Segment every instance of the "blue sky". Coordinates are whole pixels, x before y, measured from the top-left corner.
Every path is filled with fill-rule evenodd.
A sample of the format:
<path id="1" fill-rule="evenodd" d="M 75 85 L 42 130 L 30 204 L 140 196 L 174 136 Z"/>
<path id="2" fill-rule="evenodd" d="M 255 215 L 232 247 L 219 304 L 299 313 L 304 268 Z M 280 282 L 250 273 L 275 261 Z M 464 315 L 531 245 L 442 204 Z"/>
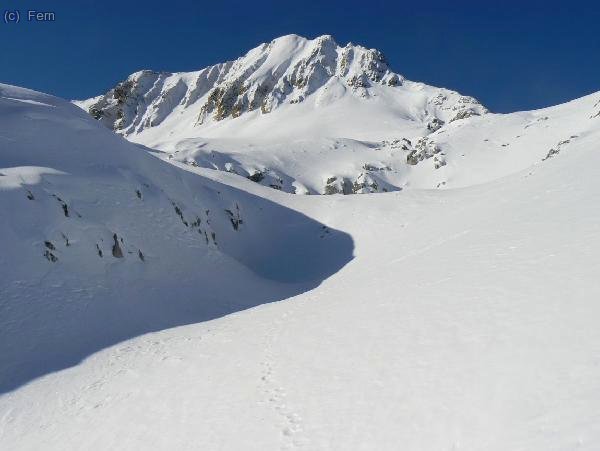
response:
<path id="1" fill-rule="evenodd" d="M 549 106 L 600 90 L 600 2 L 504 1 L 405 1 L 386 2 L 378 0 L 312 1 L 188 1 L 178 0 L 133 2 L 105 0 L 45 1 L 10 0 L 1 4 L 2 16 L 6 9 L 53 11 L 57 20 L 50 23 L 0 23 L 0 81 L 27 87 L 69 98 L 86 98 L 105 91 L 134 71 L 145 68 L 170 71 L 196 70 L 211 64 L 235 58 L 258 44 L 292 32 L 311 38 L 323 34 L 332 34 L 341 45 L 349 41 L 382 50 L 394 70 L 413 80 L 450 88 L 476 97 L 493 111 L 504 112 Z"/>

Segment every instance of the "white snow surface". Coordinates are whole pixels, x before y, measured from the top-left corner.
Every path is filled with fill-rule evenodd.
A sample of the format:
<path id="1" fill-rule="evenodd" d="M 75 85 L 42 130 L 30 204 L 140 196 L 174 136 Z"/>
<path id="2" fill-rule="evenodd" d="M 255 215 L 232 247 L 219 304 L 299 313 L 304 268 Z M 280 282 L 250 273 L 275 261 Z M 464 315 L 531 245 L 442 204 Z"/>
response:
<path id="1" fill-rule="evenodd" d="M 403 168 L 407 190 L 364 196 L 292 196 L 222 170 L 216 171 L 125 141 L 64 100 L 0 84 L 0 186 L 2 251 L 0 262 L 0 445 L 7 450 L 65 449 L 350 450 L 597 450 L 600 442 L 600 292 L 600 210 L 599 201 L 600 93 L 544 110 L 503 115 L 486 114 L 450 122 L 427 136 L 436 143 L 419 148 L 424 159 Z M 391 136 L 320 136 L 321 153 L 339 156 L 340 168 L 363 160 L 345 154 L 392 152 Z M 258 139 L 188 136 L 181 151 L 199 159 L 198 149 L 224 150 L 216 158 L 228 159 L 236 141 L 247 166 Z M 255 161 L 267 165 L 266 156 L 300 172 L 302 158 L 287 159 L 278 140 L 265 140 Z M 274 121 L 276 110 L 253 120 L 250 112 L 209 125 L 237 130 L 233 122 L 268 120 L 285 130 L 287 121 Z M 291 155 L 304 147 L 314 162 L 322 160 L 304 141 L 290 137 Z M 114 233 L 121 244 L 123 259 L 112 255 Z M 290 180 L 310 190 L 311 178 Z M 198 229 L 217 234 L 207 244 Z M 434 169 L 437 156 L 444 156 L 446 164 Z M 387 151 L 372 143 L 388 139 Z M 303 103 L 280 106 L 279 111 L 300 107 Z M 43 256 L 47 250 L 58 258 L 54 263 Z"/>

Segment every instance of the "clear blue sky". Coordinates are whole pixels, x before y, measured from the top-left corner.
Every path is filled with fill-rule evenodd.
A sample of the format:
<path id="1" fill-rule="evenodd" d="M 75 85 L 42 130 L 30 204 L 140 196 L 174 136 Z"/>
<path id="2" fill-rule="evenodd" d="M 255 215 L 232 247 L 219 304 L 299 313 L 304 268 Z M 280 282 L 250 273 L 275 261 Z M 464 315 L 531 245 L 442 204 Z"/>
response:
<path id="1" fill-rule="evenodd" d="M 394 70 L 413 80 L 450 88 L 476 97 L 494 111 L 503 112 L 549 106 L 600 90 L 600 1 L 499 1 L 423 0 L 385 2 L 380 0 L 300 1 L 176 0 L 135 2 L 106 0 L 48 1 L 9 0 L 1 3 L 3 17 L 6 9 L 53 11 L 57 20 L 51 23 L 29 23 L 7 24 L 0 21 L 0 81 L 27 87 L 69 98 L 87 98 L 105 91 L 132 72 L 145 68 L 170 71 L 196 70 L 211 64 L 235 58 L 256 45 L 284 34 L 296 33 L 310 38 L 331 33 L 341 45 L 349 41 L 382 50 Z"/>

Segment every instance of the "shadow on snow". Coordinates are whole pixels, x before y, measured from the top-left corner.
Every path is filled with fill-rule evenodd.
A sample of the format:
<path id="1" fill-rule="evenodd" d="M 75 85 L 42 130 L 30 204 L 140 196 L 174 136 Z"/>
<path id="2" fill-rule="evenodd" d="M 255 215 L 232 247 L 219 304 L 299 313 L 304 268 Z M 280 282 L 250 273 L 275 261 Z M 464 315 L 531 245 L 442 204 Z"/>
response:
<path id="1" fill-rule="evenodd" d="M 39 377 L 74 366 L 93 353 L 122 341 L 147 333 L 184 325 L 207 321 L 259 305 L 285 299 L 313 289 L 324 280 L 338 271 L 353 258 L 353 241 L 348 234 L 332 229 L 300 213 L 258 196 L 193 175 L 183 176 L 186 180 L 201 179 L 219 192 L 223 191 L 244 205 L 251 205 L 254 213 L 250 223 L 260 220 L 260 227 L 248 227 L 240 233 L 231 230 L 219 238 L 218 250 L 201 253 L 192 266 L 173 265 L 149 256 L 144 263 L 128 264 L 117 262 L 99 274 L 82 277 L 77 271 L 61 269 L 61 262 L 57 263 L 43 282 L 32 277 L 15 285 L 15 280 L 0 280 L 0 319 L 3 326 L 0 332 L 0 393 L 11 391 Z"/>

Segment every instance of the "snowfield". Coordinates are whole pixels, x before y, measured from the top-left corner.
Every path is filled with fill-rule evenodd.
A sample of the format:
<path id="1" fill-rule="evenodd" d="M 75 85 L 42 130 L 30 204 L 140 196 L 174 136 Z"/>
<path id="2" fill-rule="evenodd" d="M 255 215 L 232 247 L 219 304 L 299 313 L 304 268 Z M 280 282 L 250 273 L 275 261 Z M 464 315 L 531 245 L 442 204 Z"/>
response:
<path id="1" fill-rule="evenodd" d="M 600 93 L 544 110 L 498 115 L 487 112 L 450 121 L 433 131 L 426 128 L 432 117 L 380 133 L 357 120 L 328 126 L 323 112 L 310 106 L 320 84 L 286 88 L 314 53 L 315 42 L 287 36 L 250 52 L 241 63 L 225 63 L 212 71 L 224 80 L 233 68 L 260 86 L 268 79 L 271 90 L 265 93 L 252 84 L 242 94 L 240 116 L 213 121 L 211 109 L 201 127 L 167 128 L 177 122 L 165 106 L 151 110 L 161 125 L 134 132 L 135 117 L 124 139 L 69 102 L 21 88 L 0 86 L 0 449 L 19 450 L 336 450 L 596 451 L 600 445 L 600 258 L 600 177 Z M 352 183 L 365 162 L 372 168 L 362 170 L 391 192 L 367 195 L 300 196 L 289 192 L 323 193 L 329 176 L 342 194 L 344 177 Z M 280 190 L 247 177 L 265 166 L 285 176 Z M 312 112 L 323 120 L 310 137 L 290 126 L 288 118 L 300 122 Z M 317 50 L 339 65 L 343 49 L 319 38 Z M 273 109 L 268 115 L 247 109 L 256 91 Z M 190 98 L 183 84 L 167 76 L 164 86 L 178 98 Z M 198 116 L 195 111 L 176 102 L 172 114 Z M 118 109 L 117 98 L 99 96 L 83 105 L 105 102 Z M 377 89 L 399 88 L 409 83 L 399 76 L 397 87 L 368 80 Z M 272 139 L 262 138 L 262 128 L 280 127 Z M 385 68 L 379 80 L 390 80 L 394 73 Z M 303 102 L 290 103 L 307 86 Z M 331 108 L 362 112 L 343 103 Z M 369 103 L 389 120 L 394 116 Z M 209 96 L 214 83 L 195 100 Z M 244 70 L 249 58 L 261 61 Z M 353 192 L 383 192 L 363 187 Z"/>

